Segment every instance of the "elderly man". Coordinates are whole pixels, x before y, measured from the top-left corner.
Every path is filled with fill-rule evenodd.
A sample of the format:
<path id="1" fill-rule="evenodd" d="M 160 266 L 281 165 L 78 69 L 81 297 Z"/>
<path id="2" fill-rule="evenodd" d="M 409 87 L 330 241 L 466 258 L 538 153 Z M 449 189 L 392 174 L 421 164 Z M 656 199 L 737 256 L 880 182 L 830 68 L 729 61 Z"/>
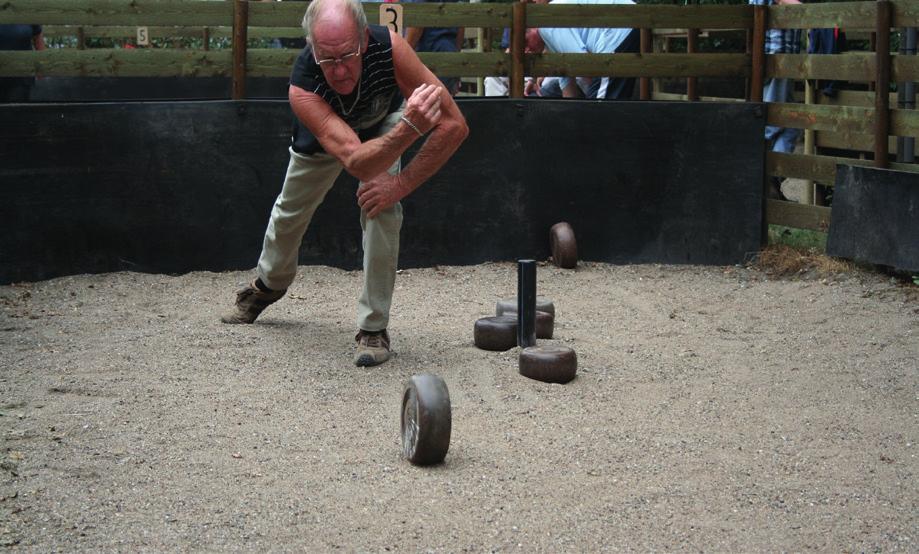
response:
<path id="1" fill-rule="evenodd" d="M 639 52 L 640 34 L 638 29 L 620 28 L 532 28 L 527 30 L 526 39 L 526 46 L 529 51 L 540 52 L 547 50 L 556 53 L 588 53 L 603 54 L 633 52 Z M 634 87 L 634 78 L 613 78 L 605 77 L 593 79 L 589 88 L 585 94 L 587 98 L 616 100 L 631 98 Z M 552 5 L 569 4 L 634 4 L 633 0 L 553 0 Z M 564 97 L 579 97 L 578 85 L 573 79 L 561 78 L 560 83 Z M 539 0 L 534 3 L 546 3 Z"/>
<path id="2" fill-rule="evenodd" d="M 307 45 L 294 64 L 288 98 L 297 120 L 285 182 L 271 212 L 255 279 L 237 294 L 235 309 L 220 319 L 226 323 L 252 323 L 267 306 L 283 297 L 296 275 L 299 246 L 313 214 L 343 168 L 361 181 L 357 191 L 364 250 L 364 284 L 358 304 L 357 351 L 353 361 L 359 366 L 377 365 L 389 359 L 391 352 L 387 328 L 397 266 L 402 209 L 400 202 L 444 165 L 468 134 L 467 124 L 454 101 L 403 38 L 384 27 L 368 25 L 361 4 L 356 0 L 313 0 L 307 9 L 303 22 Z M 411 163 L 400 171 L 400 157 L 408 147 L 428 135 Z"/>

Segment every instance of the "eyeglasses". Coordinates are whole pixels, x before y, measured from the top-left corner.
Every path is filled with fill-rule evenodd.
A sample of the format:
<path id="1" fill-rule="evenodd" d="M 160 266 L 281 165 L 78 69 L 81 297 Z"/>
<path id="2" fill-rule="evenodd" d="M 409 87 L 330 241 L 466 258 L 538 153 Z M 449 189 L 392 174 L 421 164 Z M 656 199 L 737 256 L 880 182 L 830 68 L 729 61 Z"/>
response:
<path id="1" fill-rule="evenodd" d="M 317 64 L 325 68 L 336 67 L 354 59 L 360 55 L 360 46 L 359 44 L 357 51 L 345 55 L 339 58 L 328 58 L 317 60 L 316 61 Z"/>

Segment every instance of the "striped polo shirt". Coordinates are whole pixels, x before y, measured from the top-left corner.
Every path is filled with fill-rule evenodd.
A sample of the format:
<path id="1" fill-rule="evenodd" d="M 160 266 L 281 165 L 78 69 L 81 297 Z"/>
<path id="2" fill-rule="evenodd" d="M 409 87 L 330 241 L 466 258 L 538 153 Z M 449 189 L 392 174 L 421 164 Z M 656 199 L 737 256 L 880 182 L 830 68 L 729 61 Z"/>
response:
<path id="1" fill-rule="evenodd" d="M 393 52 L 388 27 L 370 25 L 368 46 L 362 57 L 362 70 L 359 83 L 351 95 L 341 96 L 329 85 L 308 44 L 300 54 L 295 62 L 290 80 L 291 84 L 318 95 L 326 101 L 336 114 L 340 117 L 358 133 L 362 141 L 373 137 L 382 117 L 399 109 L 403 99 L 396 82 L 393 60 Z M 295 116 L 292 137 L 292 147 L 295 152 L 308 155 L 324 150 L 309 130 Z"/>

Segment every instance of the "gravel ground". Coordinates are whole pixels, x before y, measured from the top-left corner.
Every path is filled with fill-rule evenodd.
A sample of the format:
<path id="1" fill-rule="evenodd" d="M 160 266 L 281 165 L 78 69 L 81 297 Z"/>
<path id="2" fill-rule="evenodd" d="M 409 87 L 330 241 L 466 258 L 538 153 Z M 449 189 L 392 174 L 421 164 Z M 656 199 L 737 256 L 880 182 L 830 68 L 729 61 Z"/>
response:
<path id="1" fill-rule="evenodd" d="M 390 331 L 397 357 L 381 367 L 361 369 L 351 364 L 359 274 L 326 267 L 303 267 L 287 298 L 270 308 L 254 326 L 227 326 L 217 320 L 249 273 L 198 273 L 176 276 L 124 273 L 77 276 L 0 288 L 0 545 L 16 550 L 45 551 L 129 550 L 492 551 L 706 550 L 711 551 L 919 551 L 919 499 L 916 450 L 919 401 L 919 289 L 866 272 L 778 279 L 745 267 L 580 265 L 575 272 L 539 266 L 539 293 L 553 298 L 557 311 L 555 340 L 578 351 L 579 377 L 567 385 L 548 385 L 518 375 L 516 350 L 495 354 L 472 346 L 473 322 L 493 312 L 495 300 L 515 294 L 516 270 L 512 263 L 403 270 L 399 276 Z M 418 468 L 400 459 L 399 411 L 402 387 L 408 376 L 426 370 L 446 379 L 452 399 L 453 439 L 444 465 Z"/>

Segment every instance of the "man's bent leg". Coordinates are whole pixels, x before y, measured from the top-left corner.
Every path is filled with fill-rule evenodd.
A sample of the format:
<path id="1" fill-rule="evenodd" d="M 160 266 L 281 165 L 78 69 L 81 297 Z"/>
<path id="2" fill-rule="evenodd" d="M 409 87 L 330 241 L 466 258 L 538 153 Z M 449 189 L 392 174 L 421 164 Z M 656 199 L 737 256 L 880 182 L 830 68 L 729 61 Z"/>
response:
<path id="1" fill-rule="evenodd" d="M 315 211 L 341 171 L 341 165 L 333 158 L 325 153 L 308 156 L 297 154 L 291 150 L 291 156 L 284 184 L 272 210 L 257 269 L 258 278 L 238 292 L 234 311 L 221 317 L 224 323 L 253 323 L 264 309 L 284 296 L 287 288 L 295 277 L 300 243 Z"/>
<path id="2" fill-rule="evenodd" d="M 295 279 L 300 244 L 313 215 L 343 168 L 334 157 L 324 153 L 301 155 L 291 150 L 291 157 L 283 188 L 274 205 L 271 214 L 257 268 L 258 276 L 269 289 L 276 290 L 286 289 Z"/>

